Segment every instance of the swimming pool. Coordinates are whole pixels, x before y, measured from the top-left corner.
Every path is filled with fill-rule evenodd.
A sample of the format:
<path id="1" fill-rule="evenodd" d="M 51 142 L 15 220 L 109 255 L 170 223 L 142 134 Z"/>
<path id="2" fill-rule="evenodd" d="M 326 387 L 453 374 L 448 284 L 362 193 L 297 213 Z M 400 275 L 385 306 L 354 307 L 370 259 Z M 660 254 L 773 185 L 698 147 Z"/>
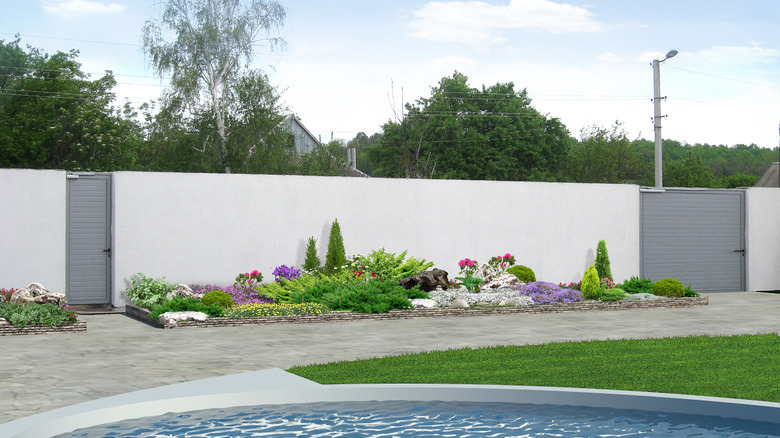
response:
<path id="1" fill-rule="evenodd" d="M 589 414 L 602 424 L 616 424 L 622 436 L 648 436 L 647 428 L 704 436 L 730 436 L 750 433 L 767 436 L 780 429 L 780 403 L 776 403 L 680 395 L 567 388 L 469 385 L 320 385 L 276 368 L 167 386 L 110 397 L 48 412 L 0 425 L 0 437 L 72 436 L 73 431 L 98 426 L 105 437 L 105 428 L 116 422 L 128 424 L 143 417 L 159 417 L 142 419 L 147 426 L 156 422 L 177 422 L 183 427 L 196 427 L 187 422 L 199 424 L 205 416 L 227 416 L 254 427 L 279 426 L 288 433 L 296 427 L 318 432 L 299 436 L 370 436 L 354 430 L 345 435 L 327 435 L 327 426 L 318 419 L 330 418 L 344 425 L 350 417 L 355 426 L 394 427 L 387 424 L 399 424 L 385 436 L 421 436 L 401 434 L 428 425 L 408 423 L 430 418 L 443 418 L 450 427 L 455 422 L 472 434 L 488 420 L 497 422 L 491 428 L 493 434 L 509 427 L 548 427 L 553 422 L 566 428 L 583 426 L 582 415 Z M 124 436 L 187 436 L 182 433 L 163 435 L 140 435 L 136 430 Z M 594 436 L 592 432 L 580 431 L 579 436 Z M 217 436 L 243 436 L 225 432 Z M 625 427 L 635 427 L 643 431 L 629 431 Z M 279 432 L 268 436 L 285 436 Z M 456 437 L 467 435 L 453 432 Z"/>
<path id="2" fill-rule="evenodd" d="M 298 437 L 469 437 L 488 436 L 492 438 L 570 436 L 664 437 L 671 436 L 765 438 L 780 437 L 777 424 L 728 419 L 718 417 L 680 414 L 668 414 L 636 410 L 512 403 L 420 401 L 347 402 L 274 405 L 203 410 L 134 419 L 82 429 L 57 436 L 57 438 L 78 437 L 84 438 L 121 437 L 236 437 L 253 436 Z"/>

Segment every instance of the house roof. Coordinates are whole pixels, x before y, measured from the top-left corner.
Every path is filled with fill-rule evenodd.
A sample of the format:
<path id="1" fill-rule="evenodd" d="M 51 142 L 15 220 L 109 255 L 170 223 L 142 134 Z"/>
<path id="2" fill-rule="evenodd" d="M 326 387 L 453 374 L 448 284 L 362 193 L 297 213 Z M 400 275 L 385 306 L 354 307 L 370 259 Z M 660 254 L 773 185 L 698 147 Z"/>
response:
<path id="1" fill-rule="evenodd" d="M 780 162 L 773 162 L 764 174 L 759 178 L 754 187 L 780 187 Z"/>

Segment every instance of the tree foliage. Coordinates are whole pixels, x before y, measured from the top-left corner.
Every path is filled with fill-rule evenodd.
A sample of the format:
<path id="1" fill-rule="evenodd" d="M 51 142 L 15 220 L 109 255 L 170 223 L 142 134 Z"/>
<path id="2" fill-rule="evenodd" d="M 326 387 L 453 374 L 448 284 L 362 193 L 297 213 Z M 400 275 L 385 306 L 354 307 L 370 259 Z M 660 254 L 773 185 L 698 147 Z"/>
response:
<path id="1" fill-rule="evenodd" d="M 148 20 L 143 27 L 144 49 L 156 71 L 171 76 L 170 88 L 163 99 L 162 117 L 155 121 L 163 125 L 155 129 L 183 135 L 189 154 L 200 153 L 199 167 L 204 171 L 224 171 L 284 173 L 289 162 L 287 155 L 291 145 L 288 137 L 280 125 L 282 119 L 279 96 L 261 71 L 250 69 L 256 45 L 265 40 L 273 48 L 284 44 L 283 39 L 272 35 L 283 23 L 286 12 L 277 1 L 252 0 L 248 2 L 237 0 L 166 0 L 161 21 Z M 174 41 L 167 41 L 162 34 L 165 29 L 175 33 Z M 166 143 L 160 142 L 154 147 L 163 147 Z M 176 118 L 183 119 L 179 127 Z"/>
<path id="2" fill-rule="evenodd" d="M 101 78 L 92 81 L 81 69 L 81 65 L 77 62 L 78 52 L 74 50 L 49 55 L 36 48 L 21 48 L 17 39 L 8 43 L 0 40 L 0 167 L 25 168 L 49 168 L 79 171 L 106 171 L 135 169 L 142 140 L 140 127 L 135 120 L 135 113 L 128 103 L 120 110 L 114 106 L 115 95 L 111 92 L 116 82 L 110 70 Z"/>
<path id="3" fill-rule="evenodd" d="M 445 77 L 431 91 L 431 96 L 406 105 L 406 115 L 398 120 L 385 123 L 381 137 L 369 150 L 368 156 L 375 168 L 376 175 L 391 177 L 469 179 L 514 180 L 545 179 L 556 173 L 567 154 L 570 140 L 566 129 L 557 119 L 545 117 L 533 108 L 525 90 L 515 91 L 513 83 L 500 83 L 479 89 L 469 87 L 467 77 L 456 71 L 452 77 Z"/>

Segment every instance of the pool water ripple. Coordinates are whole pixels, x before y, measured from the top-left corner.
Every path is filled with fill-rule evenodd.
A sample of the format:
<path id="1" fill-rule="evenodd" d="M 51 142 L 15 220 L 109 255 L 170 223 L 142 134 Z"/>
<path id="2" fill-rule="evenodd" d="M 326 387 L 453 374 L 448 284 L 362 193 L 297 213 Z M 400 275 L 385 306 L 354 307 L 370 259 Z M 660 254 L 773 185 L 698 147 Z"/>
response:
<path id="1" fill-rule="evenodd" d="M 77 430 L 58 437 L 151 437 L 158 438 L 181 437 L 462 437 L 629 437 L 780 437 L 775 424 L 692 415 L 655 413 L 644 411 L 513 403 L 385 401 L 381 402 L 352 402 L 292 404 L 203 410 L 134 419 Z"/>

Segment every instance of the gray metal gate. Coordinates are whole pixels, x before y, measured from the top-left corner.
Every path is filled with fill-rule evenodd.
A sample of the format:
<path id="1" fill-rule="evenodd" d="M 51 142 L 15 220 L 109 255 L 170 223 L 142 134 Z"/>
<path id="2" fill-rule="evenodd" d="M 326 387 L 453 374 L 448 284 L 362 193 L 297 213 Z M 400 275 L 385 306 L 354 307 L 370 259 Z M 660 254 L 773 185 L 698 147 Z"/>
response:
<path id="1" fill-rule="evenodd" d="M 111 202 L 110 204 L 111 182 L 110 174 L 69 174 L 67 182 L 67 300 L 69 304 L 81 305 L 86 304 L 110 304 L 110 282 L 111 274 L 110 262 L 111 240 L 110 225 Z"/>
<path id="2" fill-rule="evenodd" d="M 745 287 L 745 229 L 744 190 L 722 190 L 649 189 L 641 191 L 641 275 L 654 281 L 669 277 L 680 280 L 686 286 L 690 284 L 696 291 L 709 292 L 743 291 Z"/>

